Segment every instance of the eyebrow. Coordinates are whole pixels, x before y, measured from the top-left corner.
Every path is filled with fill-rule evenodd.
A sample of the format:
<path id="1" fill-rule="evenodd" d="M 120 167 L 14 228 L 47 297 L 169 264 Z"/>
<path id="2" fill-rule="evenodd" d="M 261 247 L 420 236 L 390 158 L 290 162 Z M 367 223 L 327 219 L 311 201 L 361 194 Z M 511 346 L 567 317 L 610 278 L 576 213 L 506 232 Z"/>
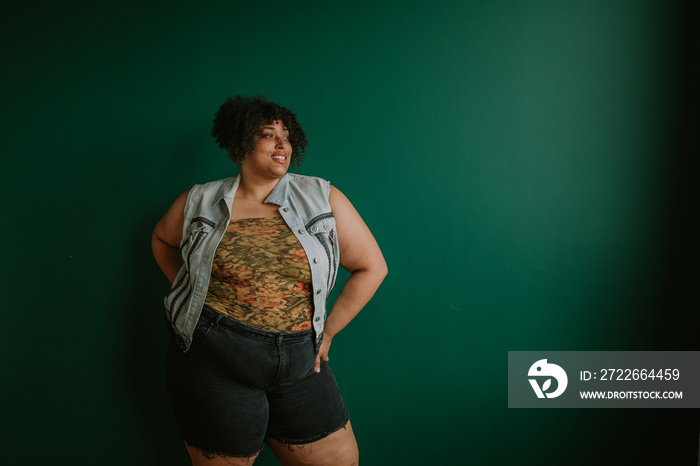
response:
<path id="1" fill-rule="evenodd" d="M 267 126 L 263 126 L 263 129 L 275 130 L 275 127 Z M 283 131 L 288 131 L 287 127 L 283 127 Z"/>

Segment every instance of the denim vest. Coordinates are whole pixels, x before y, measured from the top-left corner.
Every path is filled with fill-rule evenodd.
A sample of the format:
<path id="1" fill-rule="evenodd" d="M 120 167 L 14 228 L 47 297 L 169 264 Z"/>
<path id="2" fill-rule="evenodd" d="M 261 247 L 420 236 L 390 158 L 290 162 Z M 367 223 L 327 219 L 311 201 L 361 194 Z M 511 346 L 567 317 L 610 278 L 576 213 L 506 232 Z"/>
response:
<path id="1" fill-rule="evenodd" d="M 164 299 L 166 320 L 171 331 L 183 352 L 189 348 L 207 294 L 214 255 L 230 221 L 232 203 L 240 181 L 239 176 L 195 186 L 188 193 L 184 213 L 183 237 L 180 247 L 184 263 L 177 275 L 170 291 Z M 316 337 L 316 352 L 320 347 L 326 315 L 326 300 L 335 283 L 339 261 L 339 252 L 334 219 L 329 202 L 330 182 L 319 178 L 288 173 L 281 178 L 264 203 L 279 204 L 279 212 L 303 248 L 309 261 L 312 282 L 313 312 L 312 322 Z"/>

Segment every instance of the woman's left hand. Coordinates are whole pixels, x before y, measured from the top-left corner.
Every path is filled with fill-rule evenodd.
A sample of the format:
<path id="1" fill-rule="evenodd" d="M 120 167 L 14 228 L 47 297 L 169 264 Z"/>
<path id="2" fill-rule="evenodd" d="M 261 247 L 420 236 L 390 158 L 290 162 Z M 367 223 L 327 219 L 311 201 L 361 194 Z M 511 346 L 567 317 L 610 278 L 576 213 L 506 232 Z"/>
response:
<path id="1" fill-rule="evenodd" d="M 324 335 L 317 357 L 316 357 L 314 369 L 316 373 L 320 372 L 321 360 L 328 362 L 329 360 L 328 354 L 331 343 L 332 337 L 331 337 L 324 333 Z"/>
<path id="2" fill-rule="evenodd" d="M 322 360 L 329 361 L 328 354 L 332 338 L 338 334 L 357 314 L 373 295 L 387 273 L 386 263 L 378 246 L 369 229 L 348 199 L 335 187 L 331 185 L 329 200 L 336 223 L 337 240 L 341 266 L 350 273 L 350 277 L 346 280 L 329 313 L 324 325 L 324 337 L 317 356 L 314 369 L 319 373 Z"/>

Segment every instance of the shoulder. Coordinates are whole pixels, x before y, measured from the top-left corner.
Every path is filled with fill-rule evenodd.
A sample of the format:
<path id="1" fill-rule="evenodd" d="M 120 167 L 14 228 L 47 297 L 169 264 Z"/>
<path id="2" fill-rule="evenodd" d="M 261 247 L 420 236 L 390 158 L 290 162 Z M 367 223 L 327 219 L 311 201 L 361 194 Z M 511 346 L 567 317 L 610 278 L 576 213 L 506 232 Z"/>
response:
<path id="1" fill-rule="evenodd" d="M 232 184 L 236 177 L 229 177 L 223 179 L 212 181 L 206 183 L 200 184 L 195 184 L 191 189 L 191 191 L 198 192 L 207 193 L 212 191 L 217 192 L 222 187 L 227 184 Z"/>
<path id="2" fill-rule="evenodd" d="M 231 194 L 236 184 L 238 177 L 232 177 L 201 184 L 196 184 L 189 190 L 186 201 L 185 208 L 185 216 L 190 217 L 198 215 L 203 210 L 209 210 L 222 199 Z"/>
<path id="3" fill-rule="evenodd" d="M 331 183 L 329 181 L 319 177 L 306 175 L 297 174 L 291 173 L 286 174 L 289 178 L 290 182 L 294 183 L 305 184 L 316 184 L 318 185 L 325 184 L 327 185 Z"/>
<path id="4" fill-rule="evenodd" d="M 196 184 L 189 190 L 188 202 L 193 201 L 212 200 L 217 197 L 224 197 L 235 185 L 237 177 L 230 177 L 201 184 Z"/>
<path id="5" fill-rule="evenodd" d="M 288 174 L 289 184 L 293 189 L 295 188 L 308 193 L 316 192 L 326 198 L 328 198 L 330 191 L 330 183 L 329 181 L 319 177 L 289 173 Z"/>
<path id="6" fill-rule="evenodd" d="M 337 188 L 335 186 L 331 186 L 329 196 L 329 202 L 334 212 L 342 212 L 348 210 L 354 211 L 354 207 L 347 197 Z"/>

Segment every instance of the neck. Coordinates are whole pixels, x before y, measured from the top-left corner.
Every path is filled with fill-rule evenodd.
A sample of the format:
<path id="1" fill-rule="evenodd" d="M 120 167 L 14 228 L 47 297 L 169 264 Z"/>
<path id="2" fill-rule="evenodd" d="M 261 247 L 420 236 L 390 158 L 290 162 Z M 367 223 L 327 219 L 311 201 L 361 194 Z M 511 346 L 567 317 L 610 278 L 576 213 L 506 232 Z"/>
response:
<path id="1" fill-rule="evenodd" d="M 265 179 L 253 176 L 241 169 L 240 178 L 240 182 L 238 190 L 244 197 L 252 200 L 256 200 L 262 203 L 267 198 L 279 181 L 279 179 Z"/>

